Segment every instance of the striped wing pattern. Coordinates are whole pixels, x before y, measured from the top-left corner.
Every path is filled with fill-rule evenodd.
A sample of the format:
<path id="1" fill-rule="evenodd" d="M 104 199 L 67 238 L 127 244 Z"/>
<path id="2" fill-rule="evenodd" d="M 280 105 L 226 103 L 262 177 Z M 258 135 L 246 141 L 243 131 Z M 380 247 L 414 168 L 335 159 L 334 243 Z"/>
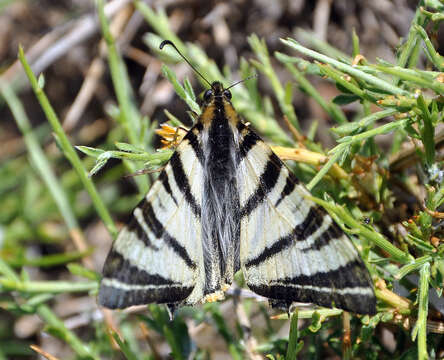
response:
<path id="1" fill-rule="evenodd" d="M 253 291 L 270 299 L 270 304 L 288 307 L 293 301 L 310 302 L 324 306 L 335 306 L 357 313 L 375 313 L 376 302 L 369 274 L 351 241 L 325 211 L 307 198 L 307 190 L 263 141 L 239 119 L 221 83 L 212 83 L 213 94 L 206 101 L 196 124 L 186 135 L 142 202 L 135 208 L 131 222 L 119 233 L 105 262 L 98 300 L 101 305 L 110 308 L 122 308 L 137 304 L 164 303 L 171 307 L 221 299 L 224 291 L 231 283 L 235 272 L 241 269 L 248 286 Z"/>
<path id="2" fill-rule="evenodd" d="M 350 240 L 326 212 L 306 197 L 309 193 L 306 189 L 262 140 L 253 132 L 245 127 L 241 127 L 240 162 L 238 172 L 241 212 L 241 244 L 240 253 L 241 267 L 248 287 L 255 292 L 271 299 L 273 303 L 288 306 L 292 301 L 309 302 L 329 307 L 334 303 L 337 307 L 359 313 L 367 313 L 375 310 L 375 298 L 367 270 Z"/>
<path id="3" fill-rule="evenodd" d="M 137 304 L 156 303 L 182 303 L 187 299 L 202 298 L 199 276 L 203 275 L 202 266 L 202 249 L 198 240 L 201 236 L 200 214 L 201 210 L 200 181 L 203 177 L 198 155 L 199 148 L 196 143 L 195 130 L 190 130 L 146 196 L 135 209 L 130 224 L 119 233 L 105 262 L 98 301 L 103 306 L 110 308 L 122 308 Z"/>

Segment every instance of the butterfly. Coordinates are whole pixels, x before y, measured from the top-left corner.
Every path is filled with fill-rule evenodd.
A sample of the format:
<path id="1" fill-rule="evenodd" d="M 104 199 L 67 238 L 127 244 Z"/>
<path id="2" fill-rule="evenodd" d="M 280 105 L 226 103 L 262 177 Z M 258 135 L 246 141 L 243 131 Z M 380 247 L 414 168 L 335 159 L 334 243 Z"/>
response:
<path id="1" fill-rule="evenodd" d="M 179 306 L 196 304 L 223 299 L 225 290 L 229 288 L 237 271 L 242 271 L 246 284 L 253 292 L 268 298 L 271 305 L 288 308 L 292 302 L 308 302 L 327 307 L 333 306 L 356 313 L 371 314 L 376 313 L 376 301 L 370 276 L 356 249 L 348 237 L 326 212 L 307 197 L 311 194 L 271 149 L 237 114 L 231 102 L 232 93 L 219 82 L 212 82 L 204 94 L 201 114 L 175 150 L 169 161 L 147 194 L 134 210 L 129 224 L 123 228 L 114 242 L 105 262 L 98 298 L 99 304 L 112 309 L 150 303 L 166 304 L 172 311 Z M 172 42 L 166 40 L 160 46 L 171 45 L 180 53 Z"/>

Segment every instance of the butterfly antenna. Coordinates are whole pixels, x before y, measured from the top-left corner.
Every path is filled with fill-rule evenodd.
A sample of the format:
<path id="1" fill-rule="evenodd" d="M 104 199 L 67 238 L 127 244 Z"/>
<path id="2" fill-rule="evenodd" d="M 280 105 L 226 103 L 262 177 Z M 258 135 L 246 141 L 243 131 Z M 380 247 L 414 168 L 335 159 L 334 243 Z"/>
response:
<path id="1" fill-rule="evenodd" d="M 258 74 L 255 74 L 251 75 L 244 79 L 238 81 L 231 85 L 227 88 L 224 90 L 228 90 L 236 85 L 241 84 L 239 83 L 245 82 L 253 78 L 259 77 L 258 76 Z"/>
<path id="2" fill-rule="evenodd" d="M 210 82 L 195 68 L 187 58 L 183 55 L 172 41 L 168 40 L 165 40 L 161 42 L 160 46 L 159 47 L 161 51 L 165 45 L 171 45 L 177 52 L 187 63 L 211 88 L 212 86 Z"/>

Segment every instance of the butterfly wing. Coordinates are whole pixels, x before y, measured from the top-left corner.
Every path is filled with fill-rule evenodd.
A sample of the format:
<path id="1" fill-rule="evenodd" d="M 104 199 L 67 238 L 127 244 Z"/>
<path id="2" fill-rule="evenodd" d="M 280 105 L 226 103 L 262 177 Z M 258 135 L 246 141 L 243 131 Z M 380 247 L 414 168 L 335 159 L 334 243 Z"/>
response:
<path id="1" fill-rule="evenodd" d="M 313 303 L 329 307 L 334 303 L 339 308 L 358 313 L 375 313 L 375 299 L 371 280 L 367 270 L 351 241 L 325 211 L 305 196 L 310 194 L 306 189 L 262 140 L 252 131 L 245 126 L 240 128 L 240 160 L 237 177 L 240 191 L 241 234 L 240 255 L 241 268 L 248 286 L 254 292 L 271 299 L 273 303 L 290 305 L 293 301 Z"/>
<path id="2" fill-rule="evenodd" d="M 134 210 L 132 220 L 119 234 L 112 246 L 105 263 L 98 299 L 100 305 L 110 308 L 122 308 L 137 304 L 158 303 L 180 304 L 184 302 L 191 303 L 197 302 L 202 296 L 202 287 L 198 277 L 203 276 L 202 263 L 202 248 L 199 241 L 201 234 L 200 214 L 201 210 L 201 190 L 203 178 L 202 156 L 199 144 L 199 131 L 194 127 L 186 135 L 146 196 Z"/>

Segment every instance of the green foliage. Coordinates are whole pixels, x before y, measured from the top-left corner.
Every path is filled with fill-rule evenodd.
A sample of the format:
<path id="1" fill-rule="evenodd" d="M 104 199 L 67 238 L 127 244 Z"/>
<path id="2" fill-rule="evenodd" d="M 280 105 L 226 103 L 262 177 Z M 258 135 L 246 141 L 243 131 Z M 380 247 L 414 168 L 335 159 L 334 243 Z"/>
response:
<path id="1" fill-rule="evenodd" d="M 249 61 L 240 59 L 240 75 L 245 78 L 258 72 L 270 82 L 274 99 L 260 95 L 255 78 L 232 88 L 234 108 L 262 135 L 273 144 L 290 147 L 301 146 L 279 124 L 278 120 L 283 114 L 295 131 L 302 131 L 292 102 L 297 87 L 320 105 L 337 125 L 330 131 L 338 145 L 327 151 L 314 141 L 318 124 L 313 124 L 303 141 L 305 148 L 330 156 L 321 169 L 307 164 L 297 164 L 293 169 L 301 179 L 309 179 L 307 186 L 314 194 L 312 199 L 324 207 L 354 240 L 375 281 L 379 312 L 373 317 L 352 316 L 349 322 L 352 345 L 347 347 L 340 342 L 347 316 L 339 309 L 298 309 L 291 316 L 289 337 L 275 333 L 273 326 L 289 316 L 285 313 L 270 321 L 265 310 L 267 328 L 257 329 L 253 323 L 251 335 L 237 323 L 233 331 L 219 304 L 209 304 L 200 309 L 181 309 L 172 322 L 165 308 L 154 305 L 147 306 L 148 315 L 135 316 L 119 313 L 121 336 L 114 332 L 108 338 L 105 324 L 96 322 L 96 332 L 89 343 L 68 328 L 50 307 L 52 299 L 59 293 L 96 293 L 100 275 L 76 263 L 88 256 L 92 250 L 77 251 L 31 259 L 25 256 L 29 239 L 48 244 L 57 244 L 69 237 L 82 236 L 79 224 L 96 212 L 113 238 L 118 232 L 110 214 L 117 209 L 128 212 L 138 199 L 120 196 L 116 191 L 108 191 L 99 179 L 107 177 L 108 182 L 116 181 L 125 173 L 133 173 L 142 168 L 152 169 L 165 165 L 173 150 L 154 151 L 152 140 L 156 123 L 141 115 L 134 101 L 125 65 L 112 37 L 103 9 L 103 1 L 98 1 L 98 11 L 103 37 L 107 45 L 109 66 L 118 104 L 111 112 L 116 127 L 110 135 L 116 148 L 108 150 L 110 141 L 100 147 L 72 146 L 44 92 L 45 81 L 43 75 L 36 79 L 20 48 L 19 57 L 34 92 L 42 107 L 60 150 L 72 166 L 61 176 L 55 173 L 56 160 L 40 145 L 49 128 L 32 129 L 21 103 L 9 84 L 0 84 L 1 95 L 11 110 L 26 143 L 28 160 L 23 157 L 10 160 L 0 166 L 0 200 L 6 210 L 0 214 L 0 223 L 4 225 L 3 246 L 0 261 L 0 289 L 2 293 L 16 295 L 2 297 L 1 307 L 14 315 L 37 314 L 45 322 L 48 333 L 65 341 L 80 359 L 97 359 L 104 355 L 115 358 L 120 351 L 127 359 L 152 358 L 156 347 L 142 350 L 134 335 L 136 325 L 141 323 L 168 344 L 174 359 L 207 358 L 207 350 L 196 346 L 190 334 L 189 320 L 212 329 L 222 338 L 231 357 L 241 359 L 252 350 L 272 359 L 320 358 L 324 350 L 348 358 L 413 358 L 426 359 L 436 355 L 443 336 L 426 330 L 435 320 L 429 301 L 431 291 L 442 297 L 444 273 L 444 250 L 442 221 L 437 220 L 444 203 L 444 167 L 435 147 L 443 137 L 435 130 L 443 121 L 443 57 L 437 53 L 425 27 L 444 20 L 442 2 L 429 0 L 418 8 L 407 38 L 398 49 L 396 65 L 380 60 L 374 65 L 361 56 L 357 34 L 350 34 L 354 51 L 350 57 L 300 30 L 299 34 L 309 40 L 311 49 L 290 38 L 281 40 L 289 52 L 270 54 L 264 41 L 253 34 L 247 39 L 256 58 Z M 134 4 L 157 34 L 147 33 L 143 39 L 150 49 L 170 65 L 163 65 L 163 73 L 194 114 L 200 114 L 200 109 L 193 88 L 187 79 L 181 84 L 174 71 L 174 64 L 182 60 L 168 48 L 159 54 L 158 47 L 162 39 L 171 39 L 209 81 L 219 80 L 227 86 L 235 81 L 228 71 L 222 72 L 197 45 L 183 43 L 169 28 L 167 15 L 162 10 L 157 12 L 138 0 Z M 410 156 L 417 169 L 414 173 L 425 195 L 424 204 L 417 204 L 413 218 L 403 220 L 395 232 L 386 222 L 387 213 L 395 209 L 394 185 L 400 183 L 409 196 L 419 197 L 406 165 L 399 161 L 401 144 L 413 141 L 416 145 Z M 81 276 L 84 280 L 30 280 L 24 266 L 51 267 L 66 264 L 72 275 Z M 312 76 L 320 76 L 336 85 L 339 93 L 332 102 L 327 102 L 311 83 Z M 394 354 L 389 353 L 379 342 L 375 329 L 390 324 L 396 340 Z M 284 85 L 279 81 L 273 64 L 275 59 L 286 67 L 293 79 Z M 407 298 L 400 297 L 392 291 L 396 280 L 413 290 Z M 78 208 L 74 199 L 85 189 L 92 202 L 87 208 Z M 0 343 L 0 359 L 8 354 L 19 355 L 24 350 Z M 328 171 L 339 165 L 347 172 L 347 177 L 334 182 Z M 383 134 L 393 134 L 391 150 L 381 148 L 376 140 Z M 149 188 L 149 177 L 137 177 L 136 183 L 140 198 Z M 435 71 L 418 69 L 416 64 L 422 51 Z M 59 233 L 44 226 L 48 220 L 64 222 L 66 227 Z M 353 103 L 359 108 L 352 120 L 340 107 Z M 182 126 L 183 114 L 167 114 L 172 126 Z M 124 168 L 109 169 L 105 166 L 112 158 L 122 160 Z M 248 299 L 240 298 L 240 306 L 260 312 Z M 256 349 L 248 348 L 249 336 L 257 338 Z M 274 114 L 272 100 L 279 104 L 280 114 Z M 362 175 L 358 171 L 362 163 L 369 164 Z M 111 348 L 111 337 L 121 350 Z M 81 159 L 75 148 L 88 156 Z M 407 274 L 418 276 L 407 281 Z M 377 106 L 379 110 L 371 112 L 371 106 Z M 20 179 L 18 184 L 10 178 Z"/>

